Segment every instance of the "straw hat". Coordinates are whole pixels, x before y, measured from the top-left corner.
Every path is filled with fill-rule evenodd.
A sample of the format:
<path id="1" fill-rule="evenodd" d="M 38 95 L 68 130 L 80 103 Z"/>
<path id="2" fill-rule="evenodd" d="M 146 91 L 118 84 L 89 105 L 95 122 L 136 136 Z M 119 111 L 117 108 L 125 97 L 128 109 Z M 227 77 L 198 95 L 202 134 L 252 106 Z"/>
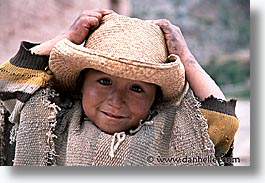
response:
<path id="1" fill-rule="evenodd" d="M 77 79 L 81 71 L 86 68 L 91 68 L 112 75 L 128 79 L 142 81 L 155 84 L 161 87 L 163 94 L 163 100 L 168 101 L 177 100 L 182 94 L 185 87 L 185 71 L 180 59 L 177 55 L 171 55 L 168 57 L 167 47 L 165 41 L 164 35 L 160 27 L 149 22 L 135 18 L 132 18 L 116 14 L 111 14 L 103 17 L 101 24 L 89 37 L 84 46 L 75 44 L 66 39 L 59 41 L 54 48 L 51 53 L 49 62 L 49 66 L 60 86 L 67 90 L 72 91 L 76 90 L 77 86 Z"/>

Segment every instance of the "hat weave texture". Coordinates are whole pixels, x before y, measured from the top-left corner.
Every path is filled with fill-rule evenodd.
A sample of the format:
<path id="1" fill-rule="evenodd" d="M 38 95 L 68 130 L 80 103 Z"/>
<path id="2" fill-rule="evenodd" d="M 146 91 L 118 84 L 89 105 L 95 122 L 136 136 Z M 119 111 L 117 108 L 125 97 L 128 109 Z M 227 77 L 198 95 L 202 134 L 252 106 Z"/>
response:
<path id="1" fill-rule="evenodd" d="M 49 66 L 60 86 L 67 90 L 71 91 L 76 90 L 77 82 L 76 82 L 80 72 L 86 68 L 91 68 L 112 75 L 128 79 L 141 81 L 155 84 L 161 87 L 164 97 L 166 101 L 181 97 L 185 84 L 185 71 L 180 59 L 177 55 L 173 55 L 174 60 L 168 58 L 167 46 L 166 45 L 164 35 L 159 26 L 143 20 L 128 17 L 116 14 L 112 14 L 104 16 L 100 25 L 89 37 L 84 46 L 75 44 L 66 39 L 59 41 L 51 53 Z"/>

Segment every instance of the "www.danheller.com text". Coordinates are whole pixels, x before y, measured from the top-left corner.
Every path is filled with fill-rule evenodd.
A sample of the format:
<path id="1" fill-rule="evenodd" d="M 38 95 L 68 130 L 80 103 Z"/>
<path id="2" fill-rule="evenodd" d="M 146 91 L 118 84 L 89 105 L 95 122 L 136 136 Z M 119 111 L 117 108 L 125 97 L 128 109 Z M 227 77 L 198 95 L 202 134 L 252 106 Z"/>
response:
<path id="1" fill-rule="evenodd" d="M 148 156 L 146 160 L 150 163 L 154 162 L 161 163 L 195 163 L 200 162 L 209 163 L 214 162 L 232 163 L 240 163 L 240 158 L 238 157 L 228 157 L 218 158 L 211 156 L 203 157 L 203 158 L 199 156 L 195 157 L 187 157 L 189 156 L 181 157 L 163 157 L 159 156 L 155 157 L 151 156 Z"/>

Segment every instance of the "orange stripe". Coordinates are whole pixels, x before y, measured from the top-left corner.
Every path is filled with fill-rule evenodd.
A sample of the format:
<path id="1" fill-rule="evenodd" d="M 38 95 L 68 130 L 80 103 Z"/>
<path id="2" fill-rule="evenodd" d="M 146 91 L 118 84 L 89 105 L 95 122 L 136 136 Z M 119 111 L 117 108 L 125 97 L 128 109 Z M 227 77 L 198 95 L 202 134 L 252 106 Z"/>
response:
<path id="1" fill-rule="evenodd" d="M 8 61 L 7 60 L 4 64 L 0 65 L 0 78 L 4 79 L 13 83 L 22 84 L 32 84 L 40 86 L 45 86 L 51 78 L 51 75 L 47 74 L 46 71 L 35 70 L 31 69 L 17 67 L 13 65 Z"/>

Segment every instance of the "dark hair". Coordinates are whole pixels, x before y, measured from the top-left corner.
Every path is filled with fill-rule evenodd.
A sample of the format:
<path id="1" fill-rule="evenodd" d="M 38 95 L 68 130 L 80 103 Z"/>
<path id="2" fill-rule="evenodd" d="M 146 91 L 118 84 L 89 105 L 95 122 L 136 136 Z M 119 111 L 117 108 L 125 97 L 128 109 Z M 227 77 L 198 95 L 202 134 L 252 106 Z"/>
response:
<path id="1" fill-rule="evenodd" d="M 79 75 L 76 82 L 77 89 L 80 91 L 82 88 L 82 86 L 84 82 L 85 74 L 89 69 L 90 68 L 85 68 L 87 69 L 82 70 Z"/>
<path id="2" fill-rule="evenodd" d="M 155 108 L 155 106 L 161 102 L 163 98 L 163 94 L 162 90 L 160 86 L 156 85 L 156 89 L 155 98 L 154 102 L 151 108 L 151 109 L 154 108 Z"/>

